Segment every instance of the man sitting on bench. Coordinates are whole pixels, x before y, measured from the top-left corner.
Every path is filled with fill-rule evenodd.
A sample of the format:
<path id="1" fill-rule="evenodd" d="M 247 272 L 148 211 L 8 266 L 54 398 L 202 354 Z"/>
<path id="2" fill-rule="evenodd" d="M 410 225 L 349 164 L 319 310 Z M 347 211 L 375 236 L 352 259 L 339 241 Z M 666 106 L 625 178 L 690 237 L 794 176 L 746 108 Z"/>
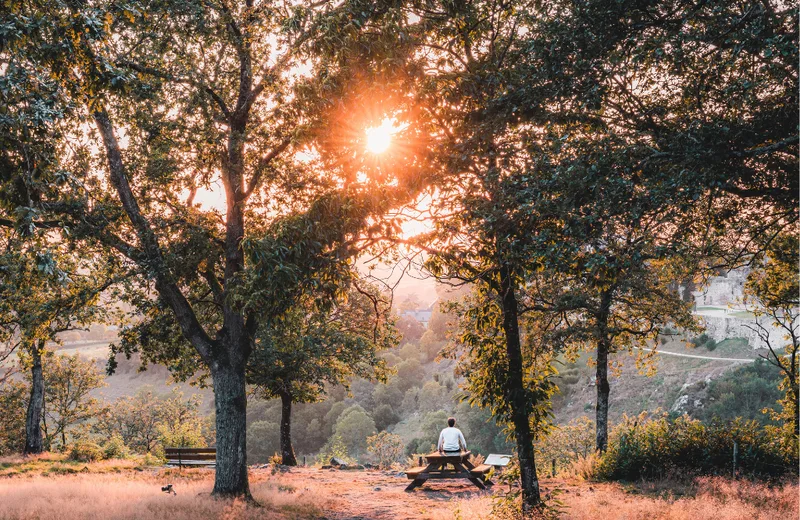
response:
<path id="1" fill-rule="evenodd" d="M 459 429 L 454 427 L 456 421 L 452 416 L 447 420 L 448 426 L 442 430 L 439 438 L 437 448 L 440 453 L 447 455 L 456 455 L 460 454 L 461 450 L 467 451 L 465 439 L 462 433 Z"/>

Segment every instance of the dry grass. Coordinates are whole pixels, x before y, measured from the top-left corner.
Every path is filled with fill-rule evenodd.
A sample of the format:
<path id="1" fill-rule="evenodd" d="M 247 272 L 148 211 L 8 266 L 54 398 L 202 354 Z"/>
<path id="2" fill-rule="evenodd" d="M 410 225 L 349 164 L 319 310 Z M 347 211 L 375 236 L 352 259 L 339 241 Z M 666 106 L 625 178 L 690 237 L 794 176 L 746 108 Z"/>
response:
<path id="1" fill-rule="evenodd" d="M 142 470 L 142 458 L 126 459 L 113 459 L 87 463 L 69 460 L 65 454 L 53 453 L 44 453 L 27 457 L 19 455 L 0 457 L 0 477 L 10 477 L 26 475 L 59 475 L 85 473 L 119 473 L 134 470 Z"/>
<path id="2" fill-rule="evenodd" d="M 255 509 L 241 501 L 216 501 L 208 495 L 213 486 L 213 470 L 189 469 L 119 468 L 118 464 L 131 461 L 107 461 L 82 465 L 86 470 L 76 474 L 63 474 L 43 467 L 68 465 L 59 455 L 44 455 L 30 459 L 2 458 L 0 464 L 13 468 L 32 467 L 37 468 L 0 477 L 0 520 L 64 519 L 128 519 L 145 520 L 167 518 L 174 520 L 222 519 L 231 520 L 271 519 L 354 518 L 384 520 L 490 520 L 493 498 L 491 494 L 479 492 L 468 483 L 432 482 L 412 493 L 402 492 L 408 480 L 394 472 L 321 470 L 314 468 L 298 468 L 286 473 L 274 473 L 269 469 L 250 471 L 252 496 L 263 506 Z M 799 518 L 798 485 L 794 483 L 772 488 L 761 484 L 707 477 L 683 488 L 668 481 L 628 486 L 611 483 L 594 483 L 560 479 L 547 479 L 542 482 L 545 494 L 560 488 L 559 500 L 563 503 L 562 519 L 685 520 L 747 520 Z M 178 496 L 167 495 L 161 491 L 161 485 L 172 483 Z M 494 492 L 503 492 L 507 487 L 498 485 Z"/>
<path id="3" fill-rule="evenodd" d="M 252 494 L 262 507 L 250 507 L 242 501 L 220 501 L 212 499 L 208 493 L 213 485 L 213 472 L 208 470 L 184 470 L 180 472 L 169 470 L 160 472 L 94 473 L 53 477 L 42 475 L 28 475 L 0 480 L 0 518 L 7 520 L 59 519 L 64 520 L 121 519 L 141 520 L 148 519 L 195 520 L 209 518 L 236 520 L 265 519 L 295 519 L 318 518 L 325 503 L 312 489 L 300 491 L 255 477 L 251 482 Z M 167 495 L 161 491 L 161 485 L 172 483 L 178 495 Z"/>
<path id="4" fill-rule="evenodd" d="M 594 518 L 636 520 L 699 520 L 703 519 L 726 520 L 772 520 L 796 518 L 800 517 L 799 495 L 800 489 L 796 483 L 772 488 L 766 485 L 744 481 L 732 481 L 720 478 L 705 478 L 697 481 L 692 494 L 679 498 L 665 496 L 655 497 L 636 494 L 616 484 L 608 484 L 587 486 L 560 496 L 566 507 L 564 518 L 573 519 Z"/>

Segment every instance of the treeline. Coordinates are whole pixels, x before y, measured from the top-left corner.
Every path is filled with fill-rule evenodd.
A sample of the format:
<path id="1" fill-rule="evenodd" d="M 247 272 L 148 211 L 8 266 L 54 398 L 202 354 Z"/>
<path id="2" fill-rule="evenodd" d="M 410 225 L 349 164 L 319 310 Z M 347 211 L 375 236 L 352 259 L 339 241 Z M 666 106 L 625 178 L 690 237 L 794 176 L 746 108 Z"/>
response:
<path id="1" fill-rule="evenodd" d="M 95 361 L 84 359 L 78 356 L 51 354 L 44 359 L 45 391 L 41 428 L 44 450 L 64 452 L 82 459 L 123 458 L 130 454 L 153 455 L 157 461 L 163 455 L 165 447 L 201 447 L 215 444 L 214 419 L 201 412 L 200 398 L 195 395 L 188 397 L 178 390 L 167 393 L 157 393 L 152 387 L 144 386 L 138 389 L 134 395 L 108 402 L 94 397 L 95 391 L 106 386 L 104 374 Z M 0 385 L 0 456 L 23 452 L 26 440 L 26 411 L 29 407 L 30 381 L 11 379 Z"/>

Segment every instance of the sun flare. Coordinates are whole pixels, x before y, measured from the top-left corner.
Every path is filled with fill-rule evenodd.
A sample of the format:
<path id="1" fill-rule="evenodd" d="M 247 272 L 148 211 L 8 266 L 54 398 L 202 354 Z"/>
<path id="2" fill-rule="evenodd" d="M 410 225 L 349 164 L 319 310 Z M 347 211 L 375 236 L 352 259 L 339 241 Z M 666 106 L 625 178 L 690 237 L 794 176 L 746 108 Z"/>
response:
<path id="1" fill-rule="evenodd" d="M 396 127 L 394 119 L 385 118 L 382 122 L 380 126 L 368 128 L 365 131 L 367 139 L 366 142 L 366 149 L 373 154 L 380 154 L 388 150 L 392 142 L 392 136 L 401 129 Z"/>

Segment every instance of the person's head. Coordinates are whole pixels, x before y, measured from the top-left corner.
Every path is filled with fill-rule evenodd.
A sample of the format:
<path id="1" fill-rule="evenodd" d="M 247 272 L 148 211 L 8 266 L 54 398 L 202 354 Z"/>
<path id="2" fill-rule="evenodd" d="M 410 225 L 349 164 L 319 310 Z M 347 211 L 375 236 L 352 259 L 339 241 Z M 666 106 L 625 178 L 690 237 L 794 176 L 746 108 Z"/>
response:
<path id="1" fill-rule="evenodd" d="M 449 427 L 454 427 L 456 421 L 455 418 L 451 417 L 449 419 L 448 417 L 447 423 Z"/>

